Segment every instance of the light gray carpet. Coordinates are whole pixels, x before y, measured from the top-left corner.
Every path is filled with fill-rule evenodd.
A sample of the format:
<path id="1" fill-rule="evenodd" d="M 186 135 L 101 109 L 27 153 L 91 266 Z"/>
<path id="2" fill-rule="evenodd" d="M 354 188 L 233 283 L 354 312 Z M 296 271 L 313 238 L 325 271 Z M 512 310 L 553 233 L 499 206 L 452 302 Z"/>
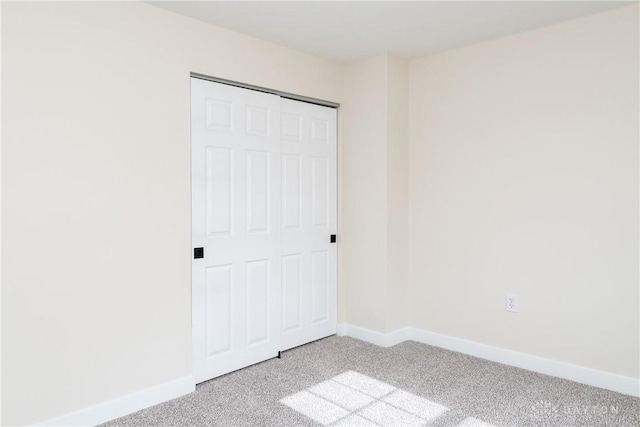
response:
<path id="1" fill-rule="evenodd" d="M 110 422 L 104 426 L 245 426 L 370 425 L 497 426 L 640 426 L 640 399 L 625 395 L 556 378 L 409 341 L 390 348 L 383 348 L 351 338 L 334 336 L 282 353 L 282 359 L 273 359 L 198 385 L 194 393 Z"/>

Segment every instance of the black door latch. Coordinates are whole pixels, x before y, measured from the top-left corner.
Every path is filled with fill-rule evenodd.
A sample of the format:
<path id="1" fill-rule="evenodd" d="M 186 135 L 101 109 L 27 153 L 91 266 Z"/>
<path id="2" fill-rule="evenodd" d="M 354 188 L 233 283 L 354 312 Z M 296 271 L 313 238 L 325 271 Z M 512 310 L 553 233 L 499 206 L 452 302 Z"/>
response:
<path id="1" fill-rule="evenodd" d="M 330 243 L 335 243 L 336 241 L 336 235 L 334 234 L 333 233 L 330 237 Z"/>
<path id="2" fill-rule="evenodd" d="M 198 247 L 200 248 L 194 248 L 194 259 L 197 259 L 204 258 L 204 248 L 202 247 Z"/>

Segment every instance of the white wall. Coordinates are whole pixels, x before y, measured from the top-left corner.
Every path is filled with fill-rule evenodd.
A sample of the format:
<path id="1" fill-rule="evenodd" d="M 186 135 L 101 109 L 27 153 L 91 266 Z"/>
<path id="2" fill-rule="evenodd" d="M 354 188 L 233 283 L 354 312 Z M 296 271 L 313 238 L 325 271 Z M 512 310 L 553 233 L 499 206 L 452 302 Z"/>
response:
<path id="1" fill-rule="evenodd" d="M 340 101 L 340 66 L 320 59 L 191 20 L 152 6 L 136 2 L 2 3 L 2 120 L 2 214 L 3 220 L 2 287 L 2 425 L 33 424 L 191 374 L 190 229 L 190 163 L 189 72 L 197 72 L 333 101 Z"/>
<path id="2" fill-rule="evenodd" d="M 526 33 L 411 61 L 409 74 L 410 110 L 409 186 L 410 284 L 414 327 L 612 373 L 639 378 L 638 182 L 639 100 L 638 6 L 634 5 Z M 504 312 L 505 292 L 518 294 L 521 312 L 515 314 Z"/>

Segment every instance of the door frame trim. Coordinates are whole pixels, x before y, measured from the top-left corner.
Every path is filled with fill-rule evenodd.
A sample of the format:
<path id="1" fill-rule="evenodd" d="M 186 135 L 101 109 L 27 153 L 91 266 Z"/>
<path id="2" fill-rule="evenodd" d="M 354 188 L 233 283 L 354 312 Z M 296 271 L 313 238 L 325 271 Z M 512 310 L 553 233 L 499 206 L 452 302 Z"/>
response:
<path id="1" fill-rule="evenodd" d="M 254 85 L 248 84 L 226 79 L 215 77 L 193 72 L 191 72 L 190 77 L 238 87 L 246 89 L 258 91 L 276 95 L 285 98 L 304 102 L 323 106 L 333 108 L 339 108 L 340 104 L 335 102 L 323 100 L 315 98 L 303 96 L 281 91 L 276 90 Z"/>

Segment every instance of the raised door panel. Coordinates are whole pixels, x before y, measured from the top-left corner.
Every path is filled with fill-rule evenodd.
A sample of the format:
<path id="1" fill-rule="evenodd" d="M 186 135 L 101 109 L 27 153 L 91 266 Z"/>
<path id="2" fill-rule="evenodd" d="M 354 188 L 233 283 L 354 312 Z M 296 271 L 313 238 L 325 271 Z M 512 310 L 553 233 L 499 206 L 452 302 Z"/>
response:
<path id="1" fill-rule="evenodd" d="M 282 113 L 282 126 L 281 133 L 283 141 L 287 141 L 300 142 L 302 134 L 302 117 L 296 114 L 292 114 Z"/>
<path id="2" fill-rule="evenodd" d="M 205 333 L 207 357 L 212 357 L 231 350 L 231 298 L 232 272 L 231 264 L 222 266 L 206 268 L 206 326 Z"/>
<path id="3" fill-rule="evenodd" d="M 270 164 L 269 159 L 269 152 L 249 150 L 246 153 L 246 157 L 247 207 L 247 233 L 254 233 L 267 232 L 269 224 L 269 197 L 270 179 L 269 168 Z"/>
<path id="4" fill-rule="evenodd" d="M 328 293 L 329 289 L 328 278 L 328 269 L 329 265 L 328 260 L 328 251 L 319 251 L 311 254 L 311 292 L 312 296 L 311 301 L 311 322 L 314 324 L 328 320 L 329 309 L 328 304 Z"/>
<path id="5" fill-rule="evenodd" d="M 282 214 L 283 212 L 282 224 L 283 228 L 300 228 L 301 224 L 302 203 L 302 199 L 301 195 L 302 187 L 301 175 L 302 159 L 300 155 L 292 154 L 282 156 L 282 197 L 283 205 Z"/>
<path id="6" fill-rule="evenodd" d="M 246 105 L 246 133 L 249 135 L 253 135 L 263 137 L 268 137 L 270 133 L 270 116 L 273 112 L 269 108 L 253 105 Z"/>
<path id="7" fill-rule="evenodd" d="M 329 144 L 329 120 L 321 118 L 312 117 L 310 118 L 311 126 L 311 131 L 310 140 L 314 143 Z"/>
<path id="8" fill-rule="evenodd" d="M 249 346 L 255 345 L 268 340 L 269 336 L 269 326 L 270 322 L 269 313 L 269 260 L 257 260 L 246 263 L 246 345 Z"/>
<path id="9" fill-rule="evenodd" d="M 302 295 L 301 286 L 302 282 L 301 278 L 302 270 L 302 258 L 301 254 L 286 255 L 282 259 L 282 281 L 283 285 L 282 290 L 283 301 L 282 312 L 282 326 L 284 332 L 301 329 L 302 324 L 302 315 L 301 311 L 302 307 L 301 301 Z"/>
<path id="10" fill-rule="evenodd" d="M 311 157 L 311 199 L 312 225 L 315 227 L 327 227 L 329 214 L 328 210 L 329 206 L 328 181 L 328 159 L 325 157 Z"/>
<path id="11" fill-rule="evenodd" d="M 232 172 L 232 150 L 227 148 L 206 147 L 206 213 L 207 235 L 210 236 L 222 233 L 227 234 L 231 233 L 233 215 L 232 200 L 233 181 Z"/>
<path id="12" fill-rule="evenodd" d="M 233 102 L 229 100 L 210 98 L 206 98 L 205 103 L 206 129 L 215 131 L 228 132 L 233 132 L 234 127 L 233 114 Z"/>

